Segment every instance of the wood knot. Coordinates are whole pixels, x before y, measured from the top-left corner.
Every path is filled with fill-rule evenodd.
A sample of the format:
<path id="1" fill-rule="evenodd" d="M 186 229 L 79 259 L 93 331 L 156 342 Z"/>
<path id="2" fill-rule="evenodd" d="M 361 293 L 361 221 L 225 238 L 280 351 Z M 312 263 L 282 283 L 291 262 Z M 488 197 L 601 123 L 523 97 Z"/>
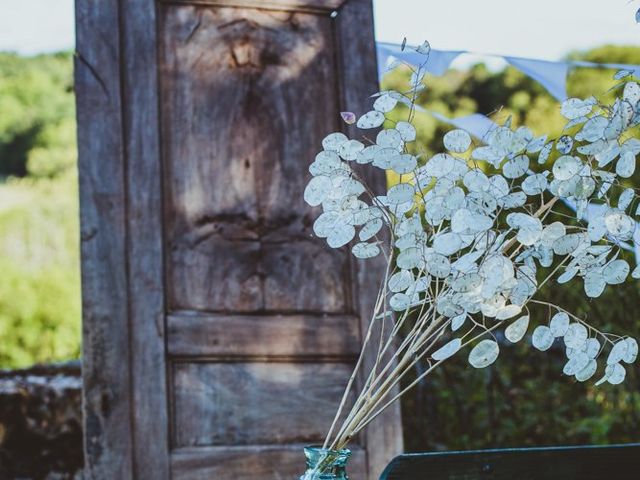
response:
<path id="1" fill-rule="evenodd" d="M 257 59 L 256 58 L 255 49 L 247 39 L 235 42 L 230 46 L 231 51 L 232 67 L 239 68 L 250 66 L 259 66 L 255 64 Z"/>
<path id="2" fill-rule="evenodd" d="M 232 41 L 230 45 L 230 50 L 231 68 L 247 68 L 258 71 L 264 71 L 270 65 L 275 65 L 279 64 L 279 56 L 272 51 L 268 45 L 260 45 L 252 41 L 248 38 L 243 38 Z"/>

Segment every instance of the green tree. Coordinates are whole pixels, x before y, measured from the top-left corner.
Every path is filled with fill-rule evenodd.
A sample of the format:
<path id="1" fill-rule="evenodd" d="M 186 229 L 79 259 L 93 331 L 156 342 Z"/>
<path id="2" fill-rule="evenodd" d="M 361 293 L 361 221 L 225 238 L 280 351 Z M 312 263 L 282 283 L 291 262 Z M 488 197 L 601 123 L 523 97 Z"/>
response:
<path id="1" fill-rule="evenodd" d="M 27 161 L 29 152 L 35 147 L 48 147 L 51 137 L 43 133 L 43 129 L 54 128 L 59 124 L 74 119 L 74 108 L 71 55 L 67 53 L 29 57 L 23 57 L 9 53 L 0 53 L 0 175 L 26 176 L 27 172 Z"/>

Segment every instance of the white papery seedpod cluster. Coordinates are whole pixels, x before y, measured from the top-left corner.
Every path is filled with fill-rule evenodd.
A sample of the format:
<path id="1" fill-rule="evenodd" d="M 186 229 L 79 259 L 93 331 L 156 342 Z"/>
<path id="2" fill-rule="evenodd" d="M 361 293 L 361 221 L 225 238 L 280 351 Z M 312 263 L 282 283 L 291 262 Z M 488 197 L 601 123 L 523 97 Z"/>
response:
<path id="1" fill-rule="evenodd" d="M 564 373 L 584 382 L 602 370 L 601 383 L 619 384 L 625 378 L 625 366 L 637 359 L 638 345 L 635 339 L 604 333 L 563 309 L 536 297 L 542 286 L 550 281 L 578 283 L 588 297 L 598 298 L 606 288 L 640 276 L 640 266 L 632 270 L 620 254 L 634 245 L 638 197 L 633 189 L 622 188 L 619 181 L 634 174 L 640 142 L 628 132 L 640 123 L 640 86 L 627 75 L 613 105 L 600 105 L 595 98 L 566 100 L 560 110 L 568 122 L 560 138 L 536 137 L 527 127 L 511 128 L 510 122 L 495 128 L 476 145 L 465 130 L 452 130 L 442 138 L 446 151 L 426 159 L 412 153 L 417 130 L 412 126 L 415 93 L 424 87 L 422 66 L 413 72 L 414 86 L 409 92 L 385 91 L 374 95 L 373 109 L 359 117 L 355 125 L 364 131 L 361 139 L 350 139 L 339 131 L 324 138 L 323 149 L 309 168 L 312 176 L 305 192 L 306 201 L 324 212 L 315 221 L 314 232 L 335 249 L 351 244 L 352 254 L 362 260 L 384 254 L 390 263 L 373 320 L 391 324 L 390 336 L 381 338 L 377 364 L 384 365 L 382 356 L 390 349 L 396 363 L 405 366 L 424 359 L 431 369 L 471 344 L 468 360 L 475 369 L 489 366 L 499 357 L 500 348 L 493 332 L 502 329 L 508 342 L 515 343 L 530 335 L 533 346 L 543 352 L 558 344 L 567 351 Z M 388 376 L 406 374 L 389 363 L 386 368 L 374 369 L 364 387 L 370 401 L 359 397 L 331 446 L 340 446 L 388 405 L 388 391 L 376 390 Z M 395 171 L 400 180 L 383 195 L 375 195 L 357 174 L 365 168 Z M 552 219 L 560 202 L 573 206 L 576 218 Z M 401 104 L 410 108 L 407 120 L 395 122 L 388 115 Z M 549 314 L 544 318 L 528 312 L 532 305 L 543 305 Z M 405 333 L 398 341 L 401 327 Z"/>

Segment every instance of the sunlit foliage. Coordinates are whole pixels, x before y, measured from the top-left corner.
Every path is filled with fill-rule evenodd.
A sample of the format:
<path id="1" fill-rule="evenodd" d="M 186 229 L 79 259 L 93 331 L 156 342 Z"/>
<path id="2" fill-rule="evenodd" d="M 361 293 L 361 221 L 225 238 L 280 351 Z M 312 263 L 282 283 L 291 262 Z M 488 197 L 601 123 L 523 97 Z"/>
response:
<path id="1" fill-rule="evenodd" d="M 70 54 L 63 53 L 26 58 L 11 54 L 0 54 L 0 273 L 0 368 L 25 367 L 37 362 L 59 361 L 78 357 L 80 350 L 80 304 L 78 216 L 74 104 L 72 81 L 72 63 Z"/>

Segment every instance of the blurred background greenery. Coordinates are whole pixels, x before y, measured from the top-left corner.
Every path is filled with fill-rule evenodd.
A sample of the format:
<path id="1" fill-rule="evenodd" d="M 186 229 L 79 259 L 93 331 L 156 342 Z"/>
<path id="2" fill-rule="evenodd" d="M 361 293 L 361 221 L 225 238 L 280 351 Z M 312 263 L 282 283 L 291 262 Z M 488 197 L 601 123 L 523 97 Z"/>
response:
<path id="1" fill-rule="evenodd" d="M 79 357 L 80 349 L 80 301 L 78 212 L 75 131 L 75 119 L 71 53 L 64 53 L 25 57 L 5 53 L 0 55 L 0 276 L 0 368 L 25 367 L 37 362 L 56 361 Z"/>
<path id="2" fill-rule="evenodd" d="M 0 276 L 0 368 L 24 367 L 34 363 L 78 358 L 80 350 L 80 299 L 77 185 L 74 108 L 71 53 L 26 57 L 0 53 Z M 446 364 L 404 399 L 403 410 L 407 451 L 564 444 L 609 443 L 640 441 L 640 380 L 637 368 L 628 372 L 628 381 L 622 386 L 591 387 L 570 381 L 562 375 L 563 352 L 541 353 L 524 344 L 503 349 L 502 359 L 489 369 L 478 371 L 467 366 L 464 354 Z M 511 114 L 515 125 L 526 124 L 536 133 L 558 134 L 563 124 L 558 103 L 539 84 L 512 68 L 493 72 L 480 63 L 465 71 L 450 70 L 444 77 L 428 79 L 428 88 L 418 102 L 426 108 L 454 117 L 480 112 L 502 122 Z M 602 326 L 624 334 L 639 334 L 640 322 L 636 316 L 639 292 L 634 282 L 609 291 L 596 302 L 588 304 L 581 289 L 547 288 L 545 296 Z M 568 89 L 571 96 L 601 95 L 614 85 L 610 70 L 576 69 L 569 74 Z M 571 54 L 571 58 L 600 62 L 640 64 L 640 47 L 603 47 Z M 426 114 L 418 114 L 419 149 L 430 155 L 442 149 L 441 138 L 450 128 Z M 407 82 L 407 72 L 400 69 L 385 76 L 384 87 L 391 88 Z M 630 179 L 637 185 L 640 178 Z"/>

